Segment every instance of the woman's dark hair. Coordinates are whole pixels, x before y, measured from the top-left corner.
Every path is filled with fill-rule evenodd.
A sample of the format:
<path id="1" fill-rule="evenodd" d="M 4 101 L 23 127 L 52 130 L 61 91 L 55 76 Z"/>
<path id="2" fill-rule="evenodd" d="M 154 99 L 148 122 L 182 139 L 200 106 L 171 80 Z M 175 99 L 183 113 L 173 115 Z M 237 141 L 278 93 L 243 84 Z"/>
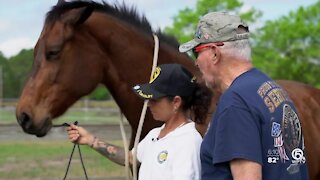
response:
<path id="1" fill-rule="evenodd" d="M 197 123 L 201 124 L 204 123 L 205 119 L 207 116 L 209 108 L 211 103 L 211 99 L 213 94 L 211 90 L 204 85 L 198 84 L 196 84 L 196 87 L 194 91 L 193 96 L 184 98 L 183 96 L 182 98 L 184 103 L 182 105 L 183 110 L 186 110 L 190 108 L 194 115 L 194 122 Z"/>
<path id="2" fill-rule="evenodd" d="M 213 95 L 212 91 L 204 85 L 196 83 L 196 86 L 192 96 L 181 96 L 182 102 L 182 110 L 184 111 L 191 110 L 194 116 L 193 122 L 200 124 L 204 123 L 205 119 L 207 116 L 210 104 L 211 104 L 211 99 Z M 174 97 L 167 97 L 172 101 Z"/>

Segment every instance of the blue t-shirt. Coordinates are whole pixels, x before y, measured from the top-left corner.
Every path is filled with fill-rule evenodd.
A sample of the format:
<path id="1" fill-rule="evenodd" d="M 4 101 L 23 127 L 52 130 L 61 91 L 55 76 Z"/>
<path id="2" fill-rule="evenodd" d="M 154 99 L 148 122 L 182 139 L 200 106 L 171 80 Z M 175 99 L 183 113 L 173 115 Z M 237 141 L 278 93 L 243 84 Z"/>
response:
<path id="1" fill-rule="evenodd" d="M 229 165 L 231 160 L 240 158 L 256 162 L 262 165 L 262 176 L 264 180 L 307 180 L 308 176 L 301 125 L 294 105 L 284 90 L 277 84 L 262 72 L 256 69 L 251 70 L 237 77 L 231 85 L 220 98 L 215 114 L 206 135 L 203 140 L 201 148 L 202 180 L 224 180 L 233 179 Z"/>

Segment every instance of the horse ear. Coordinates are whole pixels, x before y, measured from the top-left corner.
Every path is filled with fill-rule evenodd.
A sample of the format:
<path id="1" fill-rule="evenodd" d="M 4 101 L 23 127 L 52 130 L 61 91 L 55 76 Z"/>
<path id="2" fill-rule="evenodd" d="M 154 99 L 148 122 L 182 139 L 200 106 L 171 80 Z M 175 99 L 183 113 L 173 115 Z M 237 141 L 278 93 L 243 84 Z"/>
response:
<path id="1" fill-rule="evenodd" d="M 93 7 L 89 6 L 88 7 L 84 7 L 71 10 L 67 12 L 62 15 L 62 21 L 67 24 L 76 25 L 84 23 L 90 16 L 92 13 L 94 9 Z"/>
<path id="2" fill-rule="evenodd" d="M 60 5 L 66 2 L 63 0 L 58 0 L 57 4 L 55 5 Z"/>

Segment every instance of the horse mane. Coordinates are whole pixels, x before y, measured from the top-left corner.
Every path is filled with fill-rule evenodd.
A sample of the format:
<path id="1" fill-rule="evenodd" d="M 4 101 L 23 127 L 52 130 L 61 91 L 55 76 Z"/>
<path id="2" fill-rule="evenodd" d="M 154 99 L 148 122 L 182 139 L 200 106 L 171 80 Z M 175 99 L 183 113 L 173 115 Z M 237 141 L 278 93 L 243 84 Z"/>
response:
<path id="1" fill-rule="evenodd" d="M 112 5 L 109 4 L 104 1 L 100 3 L 92 1 L 73 1 L 69 2 L 65 2 L 52 7 L 52 8 L 47 14 L 45 22 L 48 23 L 52 23 L 60 19 L 61 14 L 62 14 L 66 11 L 76 8 L 87 7 L 93 8 L 94 11 L 101 12 L 111 15 L 128 24 L 133 26 L 139 30 L 147 34 L 147 35 L 151 35 L 154 33 L 150 24 L 150 23 L 147 19 L 144 14 L 140 15 L 137 11 L 136 7 L 132 6 L 130 7 L 124 4 L 119 4 L 119 3 Z M 173 36 L 165 34 L 159 29 L 155 33 L 159 37 L 160 41 L 172 46 L 177 49 L 179 45 L 178 41 Z"/>

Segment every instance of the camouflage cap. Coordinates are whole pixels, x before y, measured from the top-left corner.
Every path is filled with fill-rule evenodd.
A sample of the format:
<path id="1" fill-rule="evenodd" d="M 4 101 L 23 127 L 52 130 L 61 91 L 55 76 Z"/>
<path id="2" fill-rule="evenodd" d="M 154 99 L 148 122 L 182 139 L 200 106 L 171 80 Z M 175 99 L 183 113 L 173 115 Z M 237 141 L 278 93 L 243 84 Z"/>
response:
<path id="1" fill-rule="evenodd" d="M 211 12 L 202 17 L 199 22 L 197 28 L 194 39 L 179 46 L 179 52 L 186 52 L 201 44 L 218 42 L 222 42 L 233 41 L 243 39 L 249 39 L 249 31 L 245 33 L 238 33 L 237 30 L 239 26 L 242 26 L 248 30 L 247 24 L 242 21 L 239 16 L 229 14 L 225 12 Z"/>

